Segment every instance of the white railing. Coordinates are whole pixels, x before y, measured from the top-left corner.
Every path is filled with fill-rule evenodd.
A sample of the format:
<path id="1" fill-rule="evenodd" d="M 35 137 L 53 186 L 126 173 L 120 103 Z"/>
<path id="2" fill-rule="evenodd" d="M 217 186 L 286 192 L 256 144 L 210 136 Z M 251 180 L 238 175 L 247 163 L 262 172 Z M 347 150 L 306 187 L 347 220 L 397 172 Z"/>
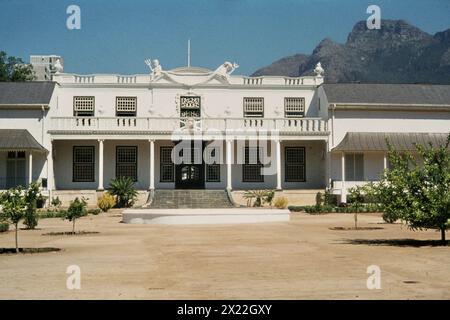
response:
<path id="1" fill-rule="evenodd" d="M 79 132 L 88 131 L 132 131 L 155 132 L 170 132 L 181 129 L 186 129 L 196 131 L 219 130 L 217 131 L 254 129 L 259 130 L 277 130 L 281 132 L 315 133 L 320 134 L 327 134 L 327 129 L 326 122 L 320 118 L 165 118 L 161 117 L 149 118 L 127 117 L 51 117 L 50 131 L 59 133 L 79 131 Z"/>

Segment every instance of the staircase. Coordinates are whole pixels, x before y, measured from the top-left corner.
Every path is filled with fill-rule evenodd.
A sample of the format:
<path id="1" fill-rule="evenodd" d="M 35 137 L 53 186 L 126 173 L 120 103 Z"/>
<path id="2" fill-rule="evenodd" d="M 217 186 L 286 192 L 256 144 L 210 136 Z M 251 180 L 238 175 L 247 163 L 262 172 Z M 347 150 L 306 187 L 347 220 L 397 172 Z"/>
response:
<path id="1" fill-rule="evenodd" d="M 186 208 L 230 208 L 234 207 L 228 196 L 227 192 L 224 190 L 188 190 L 184 189 L 170 190 L 164 190 L 160 189 L 154 191 L 151 203 L 149 204 L 148 208 L 163 209 Z"/>

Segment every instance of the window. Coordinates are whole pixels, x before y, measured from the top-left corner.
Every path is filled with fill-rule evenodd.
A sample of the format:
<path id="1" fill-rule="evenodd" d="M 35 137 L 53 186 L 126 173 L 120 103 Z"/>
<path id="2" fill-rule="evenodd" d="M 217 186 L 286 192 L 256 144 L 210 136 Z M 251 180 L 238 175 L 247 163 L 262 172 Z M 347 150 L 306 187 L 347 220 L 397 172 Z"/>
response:
<path id="1" fill-rule="evenodd" d="M 173 182 L 174 180 L 174 165 L 172 161 L 172 153 L 173 147 L 161 147 L 160 152 L 160 178 L 161 182 Z"/>
<path id="2" fill-rule="evenodd" d="M 364 157 L 362 153 L 347 153 L 349 154 L 345 154 L 345 180 L 348 181 L 363 181 L 364 179 Z"/>
<path id="3" fill-rule="evenodd" d="M 135 97 L 116 97 L 116 116 L 121 117 L 136 117 L 137 102 L 137 98 Z"/>
<path id="4" fill-rule="evenodd" d="M 249 98 L 244 98 L 244 103 L 243 101 L 244 107 L 244 117 L 264 117 L 264 98 L 258 97 L 250 97 L 252 98 L 247 97 Z"/>
<path id="5" fill-rule="evenodd" d="M 245 147 L 244 157 L 243 172 L 243 182 L 264 182 L 264 176 L 260 173 L 263 166 L 260 159 L 260 147 Z"/>
<path id="6" fill-rule="evenodd" d="M 206 181 L 209 182 L 220 182 L 220 164 L 215 160 L 220 159 L 220 149 L 217 147 L 208 147 L 210 148 L 206 148 L 205 152 L 206 160 L 205 158 L 206 166 Z"/>
<path id="7" fill-rule="evenodd" d="M 94 146 L 75 146 L 73 149 L 73 182 L 95 182 L 95 159 L 94 150 L 95 150 Z"/>
<path id="8" fill-rule="evenodd" d="M 92 96 L 75 96 L 73 100 L 73 112 L 75 117 L 87 117 L 94 116 L 95 110 L 95 98 Z"/>
<path id="9" fill-rule="evenodd" d="M 284 105 L 285 109 L 285 116 L 286 118 L 299 117 L 304 117 L 305 107 L 305 102 L 304 98 L 296 97 L 287 97 L 286 96 Z"/>
<path id="10" fill-rule="evenodd" d="M 117 146 L 116 151 L 116 177 L 128 177 L 135 181 L 136 183 L 137 179 L 137 146 Z"/>
<path id="11" fill-rule="evenodd" d="M 6 172 L 6 188 L 10 188 L 15 187 L 19 185 L 25 186 L 27 179 L 26 175 L 25 152 L 20 150 L 19 152 L 13 151 L 9 151 L 7 155 Z"/>
<path id="12" fill-rule="evenodd" d="M 285 182 L 303 182 L 306 180 L 305 175 L 305 147 L 285 147 Z"/>
<path id="13" fill-rule="evenodd" d="M 201 97 L 197 96 L 181 96 L 180 99 L 180 116 L 183 117 L 200 117 L 200 115 Z"/>

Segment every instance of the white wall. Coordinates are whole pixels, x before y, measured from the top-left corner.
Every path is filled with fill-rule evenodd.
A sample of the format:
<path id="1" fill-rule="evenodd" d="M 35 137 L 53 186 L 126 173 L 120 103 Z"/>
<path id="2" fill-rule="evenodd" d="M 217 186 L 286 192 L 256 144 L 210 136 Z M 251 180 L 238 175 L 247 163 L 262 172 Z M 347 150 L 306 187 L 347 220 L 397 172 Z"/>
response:
<path id="1" fill-rule="evenodd" d="M 158 88 L 108 87 L 104 88 L 91 86 L 91 87 L 79 86 L 81 87 L 61 87 L 56 91 L 58 96 L 56 108 L 51 111 L 51 116 L 68 117 L 73 117 L 73 96 L 95 96 L 95 117 L 115 117 L 115 101 L 117 96 L 137 96 L 137 117 L 178 117 L 179 113 L 176 108 L 178 95 L 184 95 L 189 92 L 194 95 L 202 96 L 202 117 L 243 117 L 243 97 L 264 97 L 265 117 L 284 117 L 284 97 L 305 97 L 306 117 L 315 117 L 319 116 L 317 109 L 318 100 L 315 89 L 310 88 L 288 87 L 278 89 L 248 88 L 230 88 L 226 86 L 222 88 L 195 88 L 190 91 L 183 88 Z M 229 110 L 229 116 L 224 112 Z"/>

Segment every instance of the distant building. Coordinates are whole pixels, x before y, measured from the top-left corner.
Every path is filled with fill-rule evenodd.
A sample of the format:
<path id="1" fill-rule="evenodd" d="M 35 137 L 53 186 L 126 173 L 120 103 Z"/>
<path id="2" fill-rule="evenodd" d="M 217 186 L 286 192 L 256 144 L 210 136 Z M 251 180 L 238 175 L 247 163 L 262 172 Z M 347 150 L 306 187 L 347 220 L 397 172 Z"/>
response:
<path id="1" fill-rule="evenodd" d="M 61 68 L 60 72 L 64 71 L 63 70 L 64 61 L 62 57 L 57 55 L 30 55 L 30 64 L 32 65 L 35 72 L 36 80 L 41 81 L 47 81 L 52 80 L 52 75 L 56 70 L 58 66 L 56 65 L 58 60 Z"/>

